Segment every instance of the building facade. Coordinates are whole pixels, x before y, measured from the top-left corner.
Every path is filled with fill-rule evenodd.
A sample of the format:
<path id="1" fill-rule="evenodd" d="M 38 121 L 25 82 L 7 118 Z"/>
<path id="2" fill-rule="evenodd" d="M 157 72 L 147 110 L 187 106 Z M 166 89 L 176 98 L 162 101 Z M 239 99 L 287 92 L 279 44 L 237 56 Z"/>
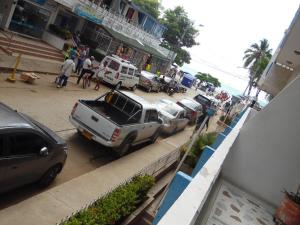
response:
<path id="1" fill-rule="evenodd" d="M 166 28 L 150 15 L 141 10 L 138 6 L 127 0 L 98 0 L 93 1 L 83 0 L 7 0 L 5 3 L 0 5 L 0 28 L 18 33 L 35 38 L 41 39 L 59 49 L 62 49 L 66 43 L 72 43 L 71 38 L 75 33 L 79 32 L 84 40 L 89 43 L 93 43 L 94 50 L 103 55 L 112 54 L 119 54 L 120 56 L 130 60 L 139 67 L 143 67 L 144 63 L 151 63 L 151 72 L 165 72 L 170 61 L 173 55 L 172 52 L 160 46 L 160 40 Z"/>

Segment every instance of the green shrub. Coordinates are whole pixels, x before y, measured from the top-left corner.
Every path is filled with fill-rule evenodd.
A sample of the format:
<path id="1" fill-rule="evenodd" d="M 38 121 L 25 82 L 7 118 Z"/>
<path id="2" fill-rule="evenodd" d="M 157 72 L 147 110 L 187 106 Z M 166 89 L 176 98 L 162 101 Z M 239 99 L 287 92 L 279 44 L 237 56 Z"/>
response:
<path id="1" fill-rule="evenodd" d="M 97 201 L 91 206 L 85 210 L 81 211 L 73 216 L 69 220 L 62 223 L 62 225 L 110 225 L 115 224 L 123 219 L 127 216 L 131 214 L 138 206 L 142 202 L 147 198 L 147 193 L 154 184 L 154 177 L 147 175 L 134 177 L 130 182 L 117 188 L 107 195 Z"/>
<path id="2" fill-rule="evenodd" d="M 205 147 L 206 146 L 210 146 L 215 142 L 217 135 L 217 133 L 213 132 L 211 133 L 206 133 L 199 136 L 192 147 L 187 158 L 188 159 L 184 162 L 193 168 L 194 168 L 197 162 L 200 157 L 202 152 Z"/>
<path id="3" fill-rule="evenodd" d="M 69 30 L 61 28 L 53 24 L 50 24 L 49 27 L 49 31 L 50 31 L 60 37 L 66 40 L 67 40 L 72 38 L 72 34 Z"/>
<path id="4" fill-rule="evenodd" d="M 229 125 L 232 121 L 232 117 L 231 116 L 227 116 L 225 121 L 225 115 L 223 115 L 219 117 L 221 118 L 219 120 L 223 122 L 227 125 Z"/>

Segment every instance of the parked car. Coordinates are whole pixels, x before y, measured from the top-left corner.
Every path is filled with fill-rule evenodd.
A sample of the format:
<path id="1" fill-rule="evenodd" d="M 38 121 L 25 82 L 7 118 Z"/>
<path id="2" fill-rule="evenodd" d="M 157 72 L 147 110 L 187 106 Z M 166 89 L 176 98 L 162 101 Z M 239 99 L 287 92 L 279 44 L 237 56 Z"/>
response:
<path id="1" fill-rule="evenodd" d="M 157 76 L 157 75 L 154 74 L 146 71 L 142 71 L 140 77 L 139 82 L 139 86 L 144 88 L 149 92 L 154 91 L 159 92 L 161 89 L 163 85 L 162 84 Z"/>
<path id="2" fill-rule="evenodd" d="M 117 56 L 113 55 L 114 56 L 107 56 L 102 60 L 100 64 L 100 68 L 97 75 L 101 80 L 112 85 L 120 87 L 124 87 L 129 88 L 134 91 L 137 87 L 139 83 L 139 78 L 140 74 L 138 73 L 137 68 L 128 61 L 124 60 L 121 58 Z"/>
<path id="3" fill-rule="evenodd" d="M 181 130 L 184 130 L 189 120 L 186 117 L 186 113 L 185 109 L 181 107 L 174 102 L 166 99 L 162 99 L 155 103 L 155 105 L 159 112 L 159 117 L 163 120 L 164 126 L 163 124 L 162 132 L 166 134 L 171 134 Z"/>
<path id="4" fill-rule="evenodd" d="M 158 113 L 155 107 L 140 97 L 132 93 L 123 91 L 113 90 L 105 94 L 94 100 L 79 100 L 74 107 L 69 118 L 71 123 L 76 127 L 79 132 L 89 140 L 93 140 L 101 144 L 112 148 L 119 158 L 127 153 L 131 146 L 137 145 L 144 142 L 149 142 L 154 143 L 160 134 L 160 129 L 162 125 L 162 120 L 158 118 Z"/>
<path id="5" fill-rule="evenodd" d="M 7 191 L 20 186 L 38 181 L 41 186 L 48 186 L 62 169 L 65 163 L 67 155 L 67 146 L 65 141 L 48 128 L 24 114 L 20 113 L 1 103 L 0 104 L 0 185 L 0 193 Z"/>
<path id="6" fill-rule="evenodd" d="M 197 95 L 193 98 L 194 100 L 202 105 L 203 112 L 206 112 L 212 105 L 212 101 L 210 100 L 211 99 L 203 95 L 199 94 Z"/>
<path id="7" fill-rule="evenodd" d="M 186 110 L 187 113 L 186 116 L 189 120 L 190 124 L 194 124 L 197 121 L 198 117 L 202 115 L 202 105 L 194 100 L 193 99 L 185 98 L 177 102 L 177 104 Z"/>

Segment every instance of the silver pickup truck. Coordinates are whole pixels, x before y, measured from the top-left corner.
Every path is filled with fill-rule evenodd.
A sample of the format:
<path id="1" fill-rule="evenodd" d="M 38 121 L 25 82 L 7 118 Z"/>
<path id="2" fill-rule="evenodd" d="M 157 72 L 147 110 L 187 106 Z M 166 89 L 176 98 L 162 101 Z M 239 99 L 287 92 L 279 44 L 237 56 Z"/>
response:
<path id="1" fill-rule="evenodd" d="M 76 127 L 79 132 L 83 134 L 87 139 L 96 141 L 103 145 L 113 148 L 114 152 L 120 157 L 126 154 L 131 146 L 139 144 L 148 141 L 154 143 L 160 134 L 162 124 L 162 120 L 158 116 L 156 108 L 146 101 L 133 93 L 114 90 L 94 100 L 80 100 L 75 104 L 73 109 L 69 118 L 71 123 Z"/>

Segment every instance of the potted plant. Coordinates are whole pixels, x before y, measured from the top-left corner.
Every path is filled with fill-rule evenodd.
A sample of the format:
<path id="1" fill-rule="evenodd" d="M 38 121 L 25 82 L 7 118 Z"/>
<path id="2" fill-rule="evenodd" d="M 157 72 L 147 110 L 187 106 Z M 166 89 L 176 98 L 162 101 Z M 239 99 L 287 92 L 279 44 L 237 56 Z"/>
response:
<path id="1" fill-rule="evenodd" d="M 299 225 L 300 223 L 300 184 L 296 193 L 284 191 L 285 195 L 280 205 L 277 209 L 274 218 L 274 222 L 278 225 Z"/>
<path id="2" fill-rule="evenodd" d="M 223 127 L 227 127 L 232 121 L 232 117 L 228 115 L 221 115 L 218 121 L 217 120 L 217 124 Z"/>

